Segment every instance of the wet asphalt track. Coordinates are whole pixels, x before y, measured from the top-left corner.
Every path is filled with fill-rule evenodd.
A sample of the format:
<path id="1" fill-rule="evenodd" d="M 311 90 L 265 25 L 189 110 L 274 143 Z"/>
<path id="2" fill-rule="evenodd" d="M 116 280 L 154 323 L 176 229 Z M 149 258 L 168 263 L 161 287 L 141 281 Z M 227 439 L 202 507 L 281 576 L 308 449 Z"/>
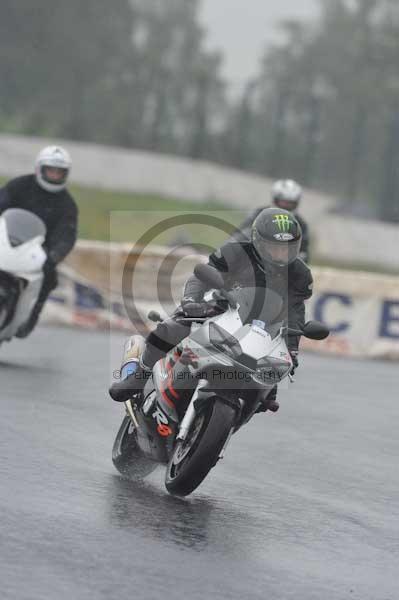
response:
<path id="1" fill-rule="evenodd" d="M 104 393 L 111 369 L 108 335 L 41 327 L 25 342 L 15 342 L 0 349 L 0 528 L 1 557 L 0 572 L 0 596 L 2 600 L 165 599 L 195 599 L 395 600 L 399 595 L 399 517 L 398 430 L 397 365 L 304 356 L 296 385 L 280 394 L 282 408 L 277 415 L 260 415 L 233 439 L 225 459 L 192 497 L 184 501 L 168 496 L 163 487 L 161 469 L 145 483 L 122 481 L 110 461 L 112 441 L 123 412 Z"/>

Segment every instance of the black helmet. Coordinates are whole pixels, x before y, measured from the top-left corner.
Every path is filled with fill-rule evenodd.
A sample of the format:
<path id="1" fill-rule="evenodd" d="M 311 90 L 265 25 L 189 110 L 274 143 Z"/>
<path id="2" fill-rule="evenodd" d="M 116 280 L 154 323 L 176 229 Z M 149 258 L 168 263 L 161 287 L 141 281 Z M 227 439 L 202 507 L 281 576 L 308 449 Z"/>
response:
<path id="1" fill-rule="evenodd" d="M 302 231 L 300 225 L 291 212 L 277 208 L 267 208 L 260 213 L 255 220 L 252 227 L 252 242 L 259 256 L 264 263 L 269 263 L 279 267 L 284 267 L 291 263 L 298 257 L 300 249 L 302 237 Z"/>

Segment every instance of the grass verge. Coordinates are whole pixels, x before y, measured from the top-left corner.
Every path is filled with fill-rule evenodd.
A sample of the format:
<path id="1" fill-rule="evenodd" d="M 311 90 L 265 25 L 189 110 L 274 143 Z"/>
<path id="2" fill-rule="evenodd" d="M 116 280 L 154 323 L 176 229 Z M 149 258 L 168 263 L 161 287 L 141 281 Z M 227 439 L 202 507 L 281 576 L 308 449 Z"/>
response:
<path id="1" fill-rule="evenodd" d="M 73 185 L 68 188 L 79 206 L 79 237 L 85 239 L 119 242 L 135 242 L 156 223 L 170 216 L 175 216 L 184 213 L 198 213 L 202 215 L 212 215 L 216 213 L 234 225 L 239 225 L 245 215 L 242 211 L 232 211 L 227 207 L 220 203 L 212 201 L 195 203 L 189 200 L 180 200 L 149 194 L 118 192 Z M 226 234 L 214 228 L 195 225 L 189 225 L 183 227 L 170 229 L 155 238 L 153 243 L 162 244 L 193 242 L 217 246 L 226 238 Z M 1 186 L 6 182 L 6 178 L 0 178 Z"/>

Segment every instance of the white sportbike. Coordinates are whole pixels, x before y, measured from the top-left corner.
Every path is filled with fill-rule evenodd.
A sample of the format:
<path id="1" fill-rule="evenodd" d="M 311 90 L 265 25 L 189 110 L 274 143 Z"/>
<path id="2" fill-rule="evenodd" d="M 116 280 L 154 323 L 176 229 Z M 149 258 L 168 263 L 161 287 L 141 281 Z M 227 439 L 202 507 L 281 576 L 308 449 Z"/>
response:
<path id="1" fill-rule="evenodd" d="M 11 340 L 20 328 L 27 322 L 36 303 L 43 283 L 43 267 L 47 257 L 46 253 L 43 247 L 46 235 L 46 227 L 42 220 L 31 212 L 20 209 L 7 209 L 0 217 L 0 343 Z"/>
<path id="2" fill-rule="evenodd" d="M 113 463 L 122 474 L 130 476 L 149 474 L 159 464 L 166 465 L 165 486 L 170 493 L 184 497 L 197 488 L 224 453 L 232 434 L 248 423 L 261 407 L 268 408 L 268 396 L 275 386 L 289 376 L 293 366 L 286 342 L 287 334 L 321 340 L 329 335 L 327 327 L 315 321 L 306 323 L 301 329 L 291 329 L 282 314 L 284 300 L 272 290 L 238 289 L 231 291 L 223 290 L 223 277 L 210 265 L 198 265 L 195 269 L 196 277 L 216 289 L 204 298 L 220 309 L 220 314 L 210 318 L 198 318 L 176 317 L 176 321 L 192 326 L 189 335 L 156 364 L 144 388 L 142 402 L 138 405 L 133 396 L 125 403 L 127 412 L 115 440 L 113 448 Z M 138 356 L 145 342 L 138 336 L 134 336 L 127 345 L 124 363 L 128 367 L 128 357 Z M 155 321 L 160 320 L 159 314 L 151 313 L 148 318 Z M 255 307 L 257 316 L 254 321 L 251 315 Z"/>

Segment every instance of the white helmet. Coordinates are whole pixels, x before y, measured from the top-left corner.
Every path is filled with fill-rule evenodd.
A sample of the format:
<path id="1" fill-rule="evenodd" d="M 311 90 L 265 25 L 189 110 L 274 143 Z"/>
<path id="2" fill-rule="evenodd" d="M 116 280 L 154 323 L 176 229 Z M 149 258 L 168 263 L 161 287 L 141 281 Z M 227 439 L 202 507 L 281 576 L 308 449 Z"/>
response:
<path id="1" fill-rule="evenodd" d="M 302 189 L 294 180 L 279 180 L 273 185 L 272 192 L 272 198 L 275 205 L 279 208 L 286 210 L 292 211 L 296 209 L 302 197 Z"/>
<path id="2" fill-rule="evenodd" d="M 35 167 L 36 181 L 44 190 L 51 192 L 59 192 L 65 188 L 67 179 L 71 168 L 71 159 L 69 154 L 66 150 L 59 146 L 48 146 L 41 150 L 36 159 Z M 63 176 L 58 179 L 49 179 L 46 172 L 46 168 L 51 167 L 64 170 Z"/>

